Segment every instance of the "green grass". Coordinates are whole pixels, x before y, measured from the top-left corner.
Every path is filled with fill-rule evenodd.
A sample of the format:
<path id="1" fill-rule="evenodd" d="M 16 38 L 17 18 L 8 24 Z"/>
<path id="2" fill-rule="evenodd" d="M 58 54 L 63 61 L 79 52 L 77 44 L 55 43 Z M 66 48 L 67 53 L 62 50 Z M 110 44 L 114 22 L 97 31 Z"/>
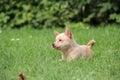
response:
<path id="1" fill-rule="evenodd" d="M 0 33 L 0 80 L 18 80 L 17 76 L 19 72 L 22 72 L 27 76 L 28 80 L 119 80 L 120 78 L 120 28 L 118 27 L 108 26 L 110 27 L 100 28 L 83 29 L 77 28 L 72 28 L 71 30 L 76 40 L 79 44 L 87 44 L 88 40 L 95 39 L 96 43 L 92 49 L 94 53 L 93 54 L 92 58 L 86 60 L 82 59 L 79 59 L 74 61 L 68 62 L 64 62 L 66 61 L 60 62 L 58 61 L 61 57 L 60 51 L 54 50 L 51 46 L 55 38 L 53 34 L 53 29 L 32 30 L 31 29 L 25 30 L 27 29 L 13 30 L 2 30 L 2 33 Z M 64 29 L 62 29 L 58 28 L 57 30 L 63 33 Z M 16 39 L 19 38 L 19 40 L 13 40 Z"/>

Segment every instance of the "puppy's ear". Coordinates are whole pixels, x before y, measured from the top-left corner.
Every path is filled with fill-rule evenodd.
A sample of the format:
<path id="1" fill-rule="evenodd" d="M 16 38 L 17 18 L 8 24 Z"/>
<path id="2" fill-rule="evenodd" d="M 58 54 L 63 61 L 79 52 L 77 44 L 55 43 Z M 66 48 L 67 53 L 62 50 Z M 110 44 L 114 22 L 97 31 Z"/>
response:
<path id="1" fill-rule="evenodd" d="M 67 26 L 66 29 L 64 33 L 66 35 L 71 39 L 72 39 L 72 34 Z"/>
<path id="2" fill-rule="evenodd" d="M 54 33 L 56 36 L 59 35 L 59 32 L 54 30 Z"/>

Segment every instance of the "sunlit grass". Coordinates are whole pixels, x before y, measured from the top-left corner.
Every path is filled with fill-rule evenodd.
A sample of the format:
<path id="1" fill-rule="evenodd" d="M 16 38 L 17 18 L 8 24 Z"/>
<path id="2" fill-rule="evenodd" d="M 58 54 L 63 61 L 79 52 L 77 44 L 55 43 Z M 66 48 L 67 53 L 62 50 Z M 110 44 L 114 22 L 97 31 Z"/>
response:
<path id="1" fill-rule="evenodd" d="M 71 62 L 67 62 L 63 61 L 64 62 L 58 62 L 61 57 L 60 51 L 54 50 L 51 46 L 55 38 L 54 34 L 53 33 L 53 29 L 32 30 L 32 29 L 26 30 L 28 29 L 12 30 L 2 30 L 0 34 L 0 80 L 17 80 L 17 76 L 19 72 L 22 72 L 27 76 L 28 80 L 119 80 L 120 78 L 120 32 L 120 28 L 111 26 L 112 27 L 98 28 L 85 29 L 75 28 L 71 28 L 72 33 L 73 33 L 76 40 L 79 44 L 87 44 L 88 40 L 95 39 L 96 43 L 93 48 L 93 53 L 94 51 L 92 58 L 88 59 L 89 60 L 79 59 Z M 57 30 L 63 33 L 64 29 L 62 29 L 58 28 Z"/>

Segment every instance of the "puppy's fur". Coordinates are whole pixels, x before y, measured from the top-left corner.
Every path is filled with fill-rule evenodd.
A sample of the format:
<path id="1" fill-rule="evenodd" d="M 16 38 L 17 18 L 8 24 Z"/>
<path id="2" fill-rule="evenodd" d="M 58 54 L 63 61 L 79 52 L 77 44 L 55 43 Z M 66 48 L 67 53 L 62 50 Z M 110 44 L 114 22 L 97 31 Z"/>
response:
<path id="1" fill-rule="evenodd" d="M 68 27 L 67 26 L 65 32 L 61 33 L 60 33 L 56 31 L 54 31 L 55 36 L 56 34 L 56 39 L 54 43 L 52 44 L 53 48 L 58 50 L 62 51 L 62 60 L 70 61 L 76 59 L 80 57 L 80 56 L 84 57 L 88 58 L 87 57 L 91 56 L 92 52 L 92 50 L 91 49 L 95 42 L 94 40 L 89 41 L 87 45 L 78 45 L 75 41 L 73 36 Z"/>

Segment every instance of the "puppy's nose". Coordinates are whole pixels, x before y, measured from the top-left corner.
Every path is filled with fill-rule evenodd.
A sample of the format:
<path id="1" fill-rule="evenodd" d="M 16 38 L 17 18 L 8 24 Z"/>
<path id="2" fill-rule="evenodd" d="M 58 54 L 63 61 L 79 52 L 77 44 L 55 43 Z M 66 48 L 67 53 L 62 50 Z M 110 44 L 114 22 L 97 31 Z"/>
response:
<path id="1" fill-rule="evenodd" d="M 53 45 L 52 43 L 52 47 L 55 47 L 54 43 Z"/>

